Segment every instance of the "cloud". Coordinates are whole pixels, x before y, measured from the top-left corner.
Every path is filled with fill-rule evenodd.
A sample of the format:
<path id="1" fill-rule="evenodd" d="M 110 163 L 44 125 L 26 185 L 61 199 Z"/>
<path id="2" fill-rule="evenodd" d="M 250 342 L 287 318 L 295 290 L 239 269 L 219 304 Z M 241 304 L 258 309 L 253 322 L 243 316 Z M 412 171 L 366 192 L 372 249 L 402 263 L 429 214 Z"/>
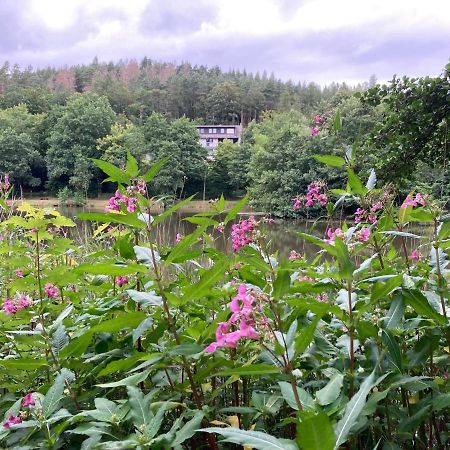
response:
<path id="1" fill-rule="evenodd" d="M 202 0 L 133 0 L 132 7 L 121 0 L 72 0 L 68 3 L 57 0 L 1 0 L 0 5 L 0 25 L 2 32 L 0 43 L 0 58 L 25 65 L 41 66 L 87 63 L 97 56 L 104 61 L 148 57 L 158 60 L 174 62 L 184 61 L 211 66 L 218 65 L 226 70 L 232 68 L 256 72 L 266 71 L 286 80 L 301 81 L 313 81 L 323 84 L 333 81 L 345 81 L 352 83 L 368 80 L 371 74 L 376 74 L 380 81 L 390 79 L 393 74 L 417 76 L 439 74 L 450 57 L 450 2 L 428 0 L 426 9 L 420 0 L 398 0 L 388 3 L 384 0 L 343 0 L 339 2 L 332 0 Z"/>

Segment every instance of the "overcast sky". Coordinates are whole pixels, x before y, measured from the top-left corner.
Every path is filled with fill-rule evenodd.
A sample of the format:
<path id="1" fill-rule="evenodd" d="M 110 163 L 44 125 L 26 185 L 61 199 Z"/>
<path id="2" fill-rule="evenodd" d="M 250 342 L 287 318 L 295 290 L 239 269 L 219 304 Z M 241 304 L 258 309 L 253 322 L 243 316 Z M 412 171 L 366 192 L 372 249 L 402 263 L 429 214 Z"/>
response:
<path id="1" fill-rule="evenodd" d="M 352 84 L 367 80 L 374 73 L 379 80 L 389 80 L 393 74 L 415 76 L 439 74 L 450 58 L 450 0 L 179 0 L 0 0 L 0 63 L 5 60 L 25 66 L 41 67 L 91 62 L 96 55 L 100 61 L 117 61 L 121 59 L 141 59 L 144 55 L 158 61 L 187 62 L 211 66 L 218 65 L 224 69 L 245 69 L 250 72 L 265 71 L 285 80 L 312 81 L 324 84 L 334 81 L 345 81 Z"/>

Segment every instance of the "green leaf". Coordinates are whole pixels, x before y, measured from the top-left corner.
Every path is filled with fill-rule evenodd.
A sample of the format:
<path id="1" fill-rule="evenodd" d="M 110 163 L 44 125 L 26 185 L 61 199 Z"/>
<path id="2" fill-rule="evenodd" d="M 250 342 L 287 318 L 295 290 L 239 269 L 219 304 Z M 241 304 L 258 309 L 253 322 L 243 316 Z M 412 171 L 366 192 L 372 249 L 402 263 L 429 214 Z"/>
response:
<path id="1" fill-rule="evenodd" d="M 151 413 L 150 404 L 153 396 L 152 393 L 145 396 L 144 395 L 141 390 L 134 386 L 127 386 L 127 390 L 129 399 L 129 403 L 131 408 L 131 412 L 134 419 L 134 425 L 138 428 L 142 425 L 146 426 L 150 424 L 153 414 Z"/>
<path id="2" fill-rule="evenodd" d="M 333 124 L 333 128 L 336 132 L 340 130 L 342 126 L 342 122 L 340 112 L 341 111 L 337 110 L 334 117 Z"/>
<path id="3" fill-rule="evenodd" d="M 416 290 L 403 290 L 403 296 L 405 303 L 411 306 L 415 310 L 417 314 L 425 318 L 430 319 L 442 325 L 446 323 L 445 317 L 440 314 L 433 308 L 432 308 L 427 299 L 420 291 Z"/>
<path id="4" fill-rule="evenodd" d="M 81 264 L 73 269 L 75 272 L 82 273 L 87 273 L 91 274 L 117 276 L 134 274 L 138 272 L 143 273 L 148 272 L 148 268 L 143 265 L 133 263 L 123 264 L 118 264 L 114 261 L 109 262 L 104 262 L 91 264 L 89 263 Z"/>
<path id="5" fill-rule="evenodd" d="M 341 157 L 332 155 L 324 155 L 314 154 L 313 156 L 316 160 L 329 166 L 336 167 L 341 167 L 345 165 L 345 159 Z"/>
<path id="6" fill-rule="evenodd" d="M 20 370 L 34 370 L 49 365 L 46 359 L 21 358 L 19 359 L 4 359 L 0 360 L 0 366 L 11 369 Z"/>
<path id="7" fill-rule="evenodd" d="M 193 199 L 195 195 L 192 195 L 184 200 L 177 203 L 160 214 L 155 217 L 152 223 L 152 225 L 156 227 L 156 225 L 160 223 L 168 217 L 173 213 L 187 204 Z"/>
<path id="8" fill-rule="evenodd" d="M 330 380 L 325 387 L 316 392 L 316 399 L 319 404 L 323 406 L 327 405 L 334 402 L 339 396 L 342 388 L 344 378 L 342 374 L 336 373 Z"/>
<path id="9" fill-rule="evenodd" d="M 185 441 L 193 436 L 201 424 L 202 420 L 204 416 L 204 412 L 200 411 L 196 411 L 193 418 L 184 425 L 180 430 L 176 432 L 175 440 L 170 444 L 174 447 L 181 444 Z"/>
<path id="10" fill-rule="evenodd" d="M 246 431 L 231 427 L 224 428 L 214 427 L 209 428 L 205 428 L 198 430 L 201 431 L 211 433 L 217 433 L 224 437 L 224 441 L 242 445 L 245 446 L 249 446 L 259 450 L 298 450 L 297 445 L 292 441 L 282 439 L 278 439 L 265 433 L 257 431 Z"/>
<path id="11" fill-rule="evenodd" d="M 90 328 L 90 333 L 99 332 L 105 332 L 110 333 L 117 332 L 125 328 L 130 329 L 136 328 L 146 317 L 146 313 L 141 311 L 131 311 L 133 312 L 122 313 L 118 315 L 113 319 L 105 320 L 98 324 Z"/>
<path id="12" fill-rule="evenodd" d="M 254 375 L 258 376 L 259 375 L 267 374 L 280 373 L 280 368 L 272 365 L 262 364 L 253 364 L 251 365 L 238 367 L 231 369 L 220 371 L 215 374 L 217 376 L 231 376 Z"/>
<path id="13" fill-rule="evenodd" d="M 336 256 L 338 261 L 339 267 L 339 275 L 343 278 L 348 280 L 352 279 L 355 267 L 352 261 L 351 261 L 347 245 L 339 238 L 336 236 L 335 241 Z"/>
<path id="14" fill-rule="evenodd" d="M 396 328 L 398 324 L 404 316 L 404 304 L 402 296 L 396 296 L 392 302 L 389 310 L 386 317 L 383 320 L 383 326 L 388 330 Z"/>
<path id="15" fill-rule="evenodd" d="M 77 215 L 77 218 L 81 220 L 86 220 L 98 222 L 103 223 L 117 223 L 130 226 L 134 228 L 141 229 L 145 228 L 146 226 L 145 222 L 139 219 L 135 213 L 130 213 L 126 214 L 118 212 L 116 213 L 81 213 Z"/>
<path id="16" fill-rule="evenodd" d="M 154 291 L 152 292 L 142 292 L 131 289 L 127 289 L 126 291 L 129 296 L 138 304 L 143 307 L 154 306 L 161 306 L 162 302 L 162 297 L 156 295 Z"/>
<path id="17" fill-rule="evenodd" d="M 295 351 L 298 356 L 302 355 L 308 347 L 312 341 L 314 337 L 315 330 L 319 321 L 321 318 L 321 316 L 316 316 L 308 325 L 308 326 L 302 329 L 295 339 Z"/>
<path id="18" fill-rule="evenodd" d="M 125 167 L 126 172 L 130 177 L 131 178 L 136 178 L 139 172 L 139 168 L 138 163 L 134 156 L 132 155 L 130 151 L 127 151 L 127 155 L 126 168 Z"/>
<path id="19" fill-rule="evenodd" d="M 336 437 L 328 417 L 325 413 L 322 412 L 317 415 L 303 419 L 297 424 L 297 442 L 302 450 L 333 450 L 336 442 Z"/>
<path id="20" fill-rule="evenodd" d="M 249 197 L 247 194 L 246 196 L 241 199 L 227 214 L 223 222 L 226 224 L 232 220 L 234 220 L 239 212 L 240 212 L 247 202 Z"/>
<path id="21" fill-rule="evenodd" d="M 60 354 L 60 358 L 63 359 L 70 357 L 79 357 L 84 354 L 90 343 L 92 339 L 93 333 L 89 331 L 78 337 L 74 339 L 67 345 L 63 348 Z"/>
<path id="22" fill-rule="evenodd" d="M 291 383 L 280 381 L 278 384 L 280 388 L 283 397 L 291 408 L 298 411 L 298 406 L 295 398 Z M 297 392 L 304 411 L 313 410 L 315 409 L 314 403 L 313 399 L 309 393 L 303 389 L 296 386 Z"/>
<path id="23" fill-rule="evenodd" d="M 125 172 L 109 162 L 97 159 L 92 159 L 95 165 L 100 168 L 103 172 L 109 176 L 112 181 L 123 184 L 130 184 L 131 182 L 130 178 Z"/>
<path id="24" fill-rule="evenodd" d="M 367 191 L 368 190 L 363 184 L 360 178 L 356 175 L 352 169 L 348 168 L 347 167 L 348 182 L 348 186 L 350 189 L 352 193 L 359 195 L 364 195 Z"/>
<path id="25" fill-rule="evenodd" d="M 142 174 L 142 178 L 146 183 L 150 183 L 152 180 L 163 166 L 170 160 L 170 156 L 157 161 L 143 176 Z"/>
<path id="26" fill-rule="evenodd" d="M 42 415 L 48 419 L 51 415 L 58 407 L 60 402 L 64 395 L 64 390 L 66 386 L 66 383 L 70 383 L 74 378 L 74 376 L 72 372 L 64 368 L 63 368 L 56 378 L 53 384 L 47 392 L 42 402 Z"/>
<path id="27" fill-rule="evenodd" d="M 290 288 L 290 275 L 289 270 L 283 267 L 277 268 L 276 276 L 275 280 L 273 284 L 273 297 L 277 300 L 288 293 Z"/>
<path id="28" fill-rule="evenodd" d="M 112 388 L 122 386 L 132 386 L 137 384 L 146 380 L 152 369 L 148 369 L 143 372 L 140 372 L 125 378 L 119 381 L 107 383 L 99 384 L 95 385 L 102 388 Z"/>
<path id="29" fill-rule="evenodd" d="M 389 356 L 392 363 L 396 369 L 400 372 L 402 372 L 402 357 L 400 347 L 395 337 L 392 333 L 387 330 L 382 330 L 381 338 L 388 351 Z"/>
<path id="30" fill-rule="evenodd" d="M 432 213 L 423 209 L 424 208 L 418 208 L 412 210 L 408 212 L 407 218 L 411 221 L 416 222 L 432 222 L 434 221 L 434 217 Z"/>
<path id="31" fill-rule="evenodd" d="M 375 371 L 373 371 L 364 381 L 361 385 L 359 390 L 347 404 L 344 415 L 340 421 L 337 424 L 335 428 L 336 438 L 336 444 L 335 449 L 338 449 L 347 439 L 349 433 L 354 424 L 357 422 L 366 402 L 366 398 L 373 386 L 375 381 Z"/>

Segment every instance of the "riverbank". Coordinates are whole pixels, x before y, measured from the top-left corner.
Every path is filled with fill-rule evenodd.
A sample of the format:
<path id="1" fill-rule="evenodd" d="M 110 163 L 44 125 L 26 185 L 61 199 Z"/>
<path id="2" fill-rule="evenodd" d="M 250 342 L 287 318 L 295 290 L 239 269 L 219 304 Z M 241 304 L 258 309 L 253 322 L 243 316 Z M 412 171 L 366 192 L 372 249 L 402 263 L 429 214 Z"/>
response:
<path id="1" fill-rule="evenodd" d="M 52 208 L 77 209 L 81 208 L 76 206 L 60 205 L 56 197 L 43 197 L 39 198 L 34 197 L 30 198 L 24 198 L 17 201 L 17 205 L 26 202 L 35 207 L 42 208 Z M 213 207 L 211 201 L 193 200 L 192 201 L 180 208 L 180 212 L 193 214 L 203 212 L 213 211 Z M 88 198 L 86 204 L 83 208 L 90 211 L 103 211 L 108 201 L 108 197 L 100 198 Z M 238 203 L 238 200 L 230 200 L 225 202 L 225 208 L 230 209 Z M 244 212 L 249 213 L 254 210 L 246 204 L 241 211 Z M 161 208 L 154 208 L 153 213 L 161 212 Z"/>

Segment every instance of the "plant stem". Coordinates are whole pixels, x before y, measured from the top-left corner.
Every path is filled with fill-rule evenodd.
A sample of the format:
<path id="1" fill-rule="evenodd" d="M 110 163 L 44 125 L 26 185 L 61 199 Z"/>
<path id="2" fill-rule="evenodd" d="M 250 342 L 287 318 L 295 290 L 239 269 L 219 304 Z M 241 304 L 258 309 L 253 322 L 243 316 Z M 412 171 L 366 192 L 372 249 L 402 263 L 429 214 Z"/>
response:
<path id="1" fill-rule="evenodd" d="M 352 302 L 352 281 L 348 280 L 347 288 L 348 296 L 348 300 L 349 318 L 350 324 L 348 328 L 348 333 L 350 342 L 349 343 L 349 358 L 350 356 L 349 365 L 350 378 L 349 391 L 349 399 L 353 398 L 354 384 L 354 340 L 353 331 L 354 333 L 353 325 Z"/>

